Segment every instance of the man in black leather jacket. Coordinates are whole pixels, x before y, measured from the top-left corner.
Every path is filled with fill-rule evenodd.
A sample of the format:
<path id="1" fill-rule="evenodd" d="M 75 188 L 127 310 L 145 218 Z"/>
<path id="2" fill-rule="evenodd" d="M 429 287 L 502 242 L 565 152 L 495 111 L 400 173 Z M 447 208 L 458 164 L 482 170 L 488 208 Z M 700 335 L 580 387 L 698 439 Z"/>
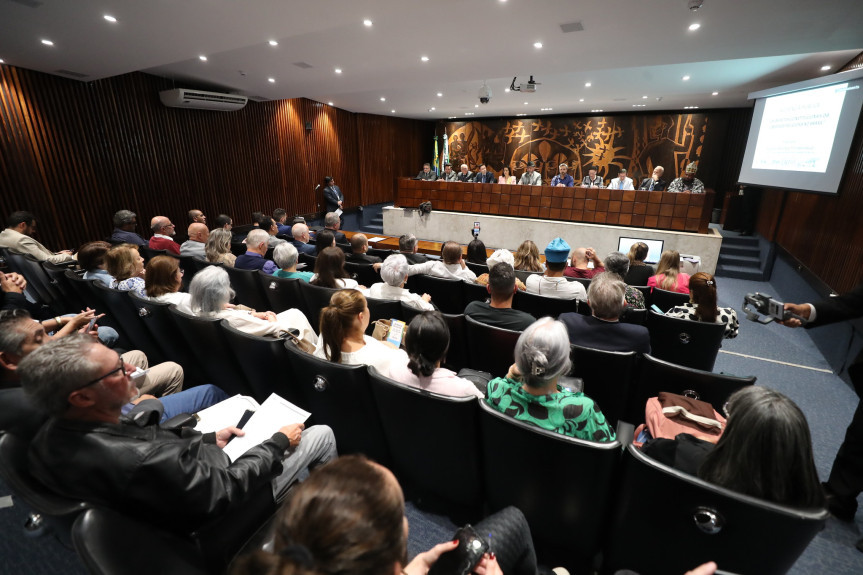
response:
<path id="1" fill-rule="evenodd" d="M 335 441 L 329 427 L 319 425 L 304 431 L 302 424 L 288 425 L 232 462 L 222 450 L 232 435 L 243 435 L 243 431 L 233 427 L 203 435 L 191 429 L 166 430 L 153 421 L 138 422 L 121 419 L 121 408 L 137 390 L 128 373 L 133 367 L 122 363 L 117 353 L 87 337 L 75 335 L 43 345 L 24 359 L 19 367 L 22 385 L 33 403 L 52 416 L 32 441 L 28 462 L 35 478 L 54 491 L 68 497 L 106 505 L 122 513 L 157 524 L 166 529 L 188 533 L 216 519 L 251 498 L 258 489 L 271 489 L 276 501 L 280 500 L 289 485 L 304 468 L 316 466 L 336 457 Z"/>

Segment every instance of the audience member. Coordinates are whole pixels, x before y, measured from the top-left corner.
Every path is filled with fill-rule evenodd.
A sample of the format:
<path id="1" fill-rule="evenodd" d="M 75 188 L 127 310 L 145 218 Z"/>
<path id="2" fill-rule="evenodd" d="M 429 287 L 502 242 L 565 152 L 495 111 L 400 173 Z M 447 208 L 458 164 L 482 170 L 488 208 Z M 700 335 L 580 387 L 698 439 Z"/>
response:
<path id="1" fill-rule="evenodd" d="M 83 276 L 84 279 L 93 279 L 107 287 L 113 287 L 116 280 L 112 275 L 107 272 L 105 264 L 104 257 L 107 252 L 111 247 L 110 243 L 102 241 L 97 241 L 84 244 L 78 251 L 78 264 L 85 272 Z"/>
<path id="2" fill-rule="evenodd" d="M 260 228 L 262 220 L 266 217 L 262 211 L 256 211 L 252 213 L 251 218 L 253 228 Z"/>
<path id="3" fill-rule="evenodd" d="M 176 232 L 175 225 L 171 223 L 170 219 L 163 216 L 157 216 L 151 219 L 151 228 L 153 235 L 149 241 L 149 248 L 156 250 L 165 250 L 176 255 L 180 255 L 180 246 L 172 239 Z"/>
<path id="4" fill-rule="evenodd" d="M 588 171 L 589 176 L 585 176 L 581 182 L 581 187 L 596 188 L 604 188 L 604 182 L 602 177 L 597 176 L 597 169 L 595 166 L 591 166 Z"/>
<path id="5" fill-rule="evenodd" d="M 498 179 L 498 184 L 516 184 L 516 180 L 515 176 L 511 174 L 509 166 L 503 166 L 501 175 Z"/>
<path id="6" fill-rule="evenodd" d="M 46 261 L 56 264 L 67 264 L 74 263 L 75 259 L 70 250 L 65 250 L 55 253 L 46 248 L 32 237 L 36 232 L 37 221 L 34 215 L 25 211 L 13 212 L 7 219 L 6 228 L 0 234 L 0 248 L 5 248 L 16 254 L 29 255 L 41 262 Z"/>
<path id="7" fill-rule="evenodd" d="M 451 163 L 448 162 L 444 164 L 444 168 L 437 181 L 454 182 L 458 181 L 458 172 L 453 171 Z"/>
<path id="8" fill-rule="evenodd" d="M 231 252 L 231 243 L 232 233 L 228 230 L 221 228 L 216 228 L 210 232 L 205 248 L 206 260 L 212 263 L 221 264 L 228 267 L 234 267 L 237 256 Z"/>
<path id="9" fill-rule="evenodd" d="M 522 175 L 519 180 L 519 185 L 542 185 L 542 180 L 541 175 L 535 171 L 535 164 L 533 161 L 529 161 L 526 166 L 526 170 Z"/>
<path id="10" fill-rule="evenodd" d="M 565 163 L 561 163 L 559 166 L 559 173 L 553 177 L 550 185 L 558 187 L 574 187 L 574 180 L 572 176 L 568 174 L 568 165 Z"/>
<path id="11" fill-rule="evenodd" d="M 368 264 L 381 263 L 382 259 L 376 256 L 371 256 L 367 254 L 369 246 L 367 237 L 361 233 L 356 233 L 351 237 L 350 241 L 352 253 L 346 255 L 346 259 L 353 263 Z"/>
<path id="12" fill-rule="evenodd" d="M 315 249 L 316 251 L 315 255 L 318 256 L 324 249 L 336 246 L 335 236 L 331 230 L 325 228 L 316 233 Z"/>
<path id="13" fill-rule="evenodd" d="M 365 297 L 358 290 L 344 289 L 333 294 L 329 305 L 323 308 L 320 313 L 320 334 L 314 355 L 333 362 L 348 365 L 372 365 L 383 374 L 389 373 L 391 363 L 407 363 L 408 359 L 406 353 L 389 344 L 377 340 L 365 333 L 370 323 L 370 314 Z"/>
<path id="14" fill-rule="evenodd" d="M 457 176 L 457 181 L 466 183 L 470 182 L 474 182 L 475 174 L 469 170 L 467 164 L 461 164 L 460 168 L 460 172 Z"/>
<path id="15" fill-rule="evenodd" d="M 430 260 L 423 254 L 417 253 L 418 247 L 418 239 L 412 234 L 406 234 L 399 237 L 399 252 L 404 255 L 410 264 L 418 264 L 427 262 Z"/>
<path id="16" fill-rule="evenodd" d="M 562 299 L 576 299 L 585 300 L 587 296 L 584 286 L 579 282 L 567 280 L 563 274 L 571 247 L 560 237 L 553 239 L 545 249 L 546 263 L 546 269 L 543 275 L 530 275 L 526 282 L 526 292 Z"/>
<path id="17" fill-rule="evenodd" d="M 520 245 L 515 253 L 513 266 L 515 270 L 520 271 L 539 272 L 543 272 L 545 268 L 540 259 L 539 251 L 537 246 L 532 240 L 524 240 Z"/>
<path id="18" fill-rule="evenodd" d="M 511 251 L 503 249 L 498 249 L 484 261 L 490 270 L 499 263 L 506 263 L 512 267 L 514 263 L 514 258 Z M 483 273 L 475 279 L 475 283 L 485 286 L 489 285 L 489 273 Z M 515 281 L 517 289 L 521 291 L 526 291 L 526 286 L 522 281 L 516 277 Z"/>
<path id="19" fill-rule="evenodd" d="M 186 313 L 191 313 L 191 295 L 180 291 L 184 271 L 179 266 L 179 260 L 171 256 L 164 256 L 160 255 L 151 259 L 147 264 L 145 278 L 145 291 L 148 298 L 156 302 L 173 304 Z"/>
<path id="20" fill-rule="evenodd" d="M 119 361 L 116 353 L 83 336 L 73 336 L 46 345 L 26 357 L 20 366 L 22 385 L 35 405 L 53 415 L 32 441 L 29 460 L 31 473 L 41 483 L 59 494 L 107 506 L 117 511 L 180 533 L 188 533 L 242 506 L 251 492 L 265 481 L 278 502 L 301 471 L 336 458 L 335 441 L 330 429 L 320 425 L 304 431 L 302 423 L 284 426 L 269 439 L 252 448 L 233 462 L 221 451 L 232 436 L 244 433 L 233 426 L 205 436 L 190 429 L 168 430 L 146 421 L 129 422 L 121 417 L 121 407 L 136 391 L 125 363 Z"/>
<path id="21" fill-rule="evenodd" d="M 705 272 L 700 272 L 693 275 L 689 280 L 690 302 L 682 305 L 677 306 L 666 312 L 667 316 L 710 323 L 720 323 L 725 325 L 724 338 L 729 339 L 737 337 L 739 326 L 736 311 L 732 308 L 717 308 L 717 289 L 715 277 Z"/>
<path id="22" fill-rule="evenodd" d="M 404 287 L 408 277 L 409 265 L 404 255 L 400 254 L 393 254 L 386 259 L 381 266 L 380 273 L 383 283 L 375 283 L 369 288 L 368 297 L 379 299 L 401 301 L 412 307 L 422 310 L 433 310 L 434 306 L 430 302 L 432 297 L 427 294 L 419 295 L 410 292 Z"/>
<path id="23" fill-rule="evenodd" d="M 686 165 L 684 176 L 674 179 L 666 191 L 674 193 L 696 193 L 701 194 L 705 193 L 704 185 L 700 180 L 695 177 L 698 167 L 697 162 L 693 162 Z"/>
<path id="24" fill-rule="evenodd" d="M 289 501 L 277 517 L 273 552 L 260 551 L 239 560 L 235 575 L 337 574 L 374 575 L 382 574 L 425 575 L 443 553 L 456 549 L 457 541 L 442 543 L 408 561 L 407 540 L 408 528 L 402 491 L 394 475 L 386 468 L 357 455 L 342 456 L 336 461 L 316 471 L 293 492 Z M 522 513 L 514 507 L 508 507 L 485 518 L 475 525 L 475 530 L 492 540 L 494 554 L 484 554 L 474 572 L 488 575 L 535 575 L 538 571 L 529 527 Z"/>
<path id="25" fill-rule="evenodd" d="M 190 223 L 198 223 L 206 225 L 206 217 L 201 210 L 197 209 L 193 209 L 188 212 L 188 216 Z"/>
<path id="26" fill-rule="evenodd" d="M 287 225 L 286 221 L 287 219 L 287 211 L 281 208 L 278 208 L 273 211 L 272 218 L 277 223 L 278 231 L 279 235 L 284 235 L 292 238 L 291 229 L 291 225 Z"/>
<path id="27" fill-rule="evenodd" d="M 475 239 L 470 242 L 467 247 L 467 255 L 466 262 L 482 265 L 486 265 L 486 261 L 488 257 L 487 250 L 484 243 L 476 237 Z"/>
<path id="28" fill-rule="evenodd" d="M 23 294 L 28 284 L 21 274 L 13 273 L 5 273 L 0 270 L 0 301 L 2 310 L 22 309 L 26 309 L 31 305 Z"/>
<path id="29" fill-rule="evenodd" d="M 557 385 L 559 378 L 569 372 L 571 366 L 569 342 L 566 329 L 562 323 L 547 317 L 537 321 L 525 330 L 518 339 L 515 349 L 515 363 L 505 377 L 491 380 L 488 385 L 488 404 L 494 408 L 517 419 L 560 434 L 587 440 L 602 442 L 615 441 L 615 433 L 598 406 L 581 392 L 575 392 Z"/>
<path id="30" fill-rule="evenodd" d="M 631 178 L 627 177 L 627 173 L 626 169 L 620 169 L 618 173 L 618 178 L 612 179 L 607 188 L 618 190 L 634 190 L 633 182 Z"/>
<path id="31" fill-rule="evenodd" d="M 631 247 L 628 253 L 628 258 L 630 262 L 629 270 L 624 278 L 626 284 L 634 286 L 647 286 L 648 279 L 656 273 L 653 267 L 644 262 L 647 257 L 649 252 L 649 246 L 643 242 L 635 242 Z"/>
<path id="32" fill-rule="evenodd" d="M 288 242 L 285 240 L 277 237 L 278 233 L 279 233 L 278 226 L 272 218 L 265 216 L 263 216 L 260 221 L 260 229 L 267 231 L 268 235 L 267 242 L 268 240 L 268 248 L 272 249 L 279 245 Z"/>
<path id="33" fill-rule="evenodd" d="M 487 289 L 490 295 L 490 301 L 472 301 L 465 307 L 464 314 L 479 322 L 501 328 L 517 331 L 523 331 L 535 321 L 534 317 L 523 311 L 512 309 L 513 296 L 517 290 L 515 273 L 510 263 L 500 262 L 489 269 Z"/>
<path id="34" fill-rule="evenodd" d="M 190 283 L 189 289 L 191 312 L 198 316 L 213 317 L 227 320 L 231 327 L 252 335 L 280 337 L 284 332 L 299 331 L 299 337 L 313 344 L 317 342 L 317 337 L 304 314 L 299 309 L 290 309 L 277 314 L 271 311 L 241 310 L 228 305 L 235 293 L 231 286 L 229 276 L 223 268 L 216 266 L 209 266 L 196 274 Z"/>
<path id="35" fill-rule="evenodd" d="M 219 229 L 225 230 L 230 232 L 232 228 L 232 218 L 225 214 L 219 214 L 214 222 L 214 230 Z"/>
<path id="36" fill-rule="evenodd" d="M 110 238 L 111 241 L 117 243 L 129 243 L 141 246 L 148 246 L 148 242 L 135 231 L 137 224 L 137 217 L 135 213 L 128 210 L 119 210 L 114 214 L 113 219 L 114 229 Z"/>
<path id="37" fill-rule="evenodd" d="M 482 164 L 479 169 L 474 178 L 474 183 L 495 183 L 495 178 L 493 172 L 488 170 L 486 165 Z"/>
<path id="38" fill-rule="evenodd" d="M 349 273 L 344 269 L 345 259 L 344 253 L 339 247 L 329 247 L 321 251 L 316 260 L 315 265 L 315 273 L 309 283 L 318 286 L 336 289 L 355 288 L 359 287 L 357 281 L 351 278 Z"/>
<path id="39" fill-rule="evenodd" d="M 571 258 L 571 266 L 567 266 L 564 271 L 564 276 L 568 277 L 589 279 L 600 273 L 605 271 L 604 265 L 602 261 L 598 256 L 595 249 L 590 247 L 586 248 L 580 247 L 572 251 Z M 592 262 L 593 268 L 587 266 Z"/>
<path id="40" fill-rule="evenodd" d="M 615 274 L 620 281 L 624 281 L 624 279 L 627 275 L 630 265 L 629 257 L 621 252 L 612 252 L 606 257 L 604 262 L 605 268 L 608 273 Z M 626 306 L 635 309 L 645 309 L 645 302 L 643 293 L 634 287 L 626 284 L 625 291 L 625 300 Z"/>
<path id="41" fill-rule="evenodd" d="M 268 242 L 269 234 L 266 230 L 258 229 L 253 229 L 248 234 L 246 238 L 246 253 L 237 257 L 234 263 L 235 269 L 254 270 L 262 270 L 267 274 L 272 274 L 278 269 L 275 263 L 271 260 L 265 258 L 268 248 Z"/>
<path id="42" fill-rule="evenodd" d="M 436 179 L 436 175 L 434 171 L 431 170 L 431 165 L 428 163 L 424 163 L 422 169 L 418 174 L 415 179 L 422 180 L 432 181 Z"/>
<path id="43" fill-rule="evenodd" d="M 188 240 L 180 245 L 180 256 L 193 256 L 202 259 L 206 259 L 206 244 L 209 237 L 209 231 L 205 223 L 197 222 L 189 225 L 188 230 Z"/>
<path id="44" fill-rule="evenodd" d="M 639 188 L 640 190 L 655 191 L 664 191 L 667 185 L 666 181 L 662 179 L 664 172 L 664 168 L 661 166 L 656 166 L 653 170 L 651 176 L 643 180 Z"/>
<path id="45" fill-rule="evenodd" d="M 306 282 L 310 282 L 314 275 L 312 272 L 302 271 L 297 271 L 298 253 L 296 248 L 291 244 L 287 242 L 276 247 L 274 251 L 274 259 L 276 263 L 281 269 L 276 270 L 273 275 L 282 278 L 296 278 Z"/>
<path id="46" fill-rule="evenodd" d="M 115 278 L 116 283 L 113 287 L 121 291 L 133 291 L 141 297 L 146 297 L 145 290 L 145 275 L 144 260 L 138 252 L 138 246 L 131 244 L 120 244 L 111 247 L 104 255 L 105 266 L 108 273 Z"/>
<path id="47" fill-rule="evenodd" d="M 457 397 L 469 396 L 484 397 L 484 393 L 479 390 L 471 381 L 458 377 L 456 373 L 440 366 L 446 356 L 450 342 L 450 333 L 446 322 L 439 311 L 425 311 L 413 319 L 405 333 L 405 349 L 409 358 L 406 363 L 390 363 L 389 377 L 404 384 L 430 392 Z"/>
<path id="48" fill-rule="evenodd" d="M 689 293 L 689 282 L 690 276 L 684 272 L 680 272 L 680 254 L 676 251 L 671 250 L 663 252 L 658 264 L 655 275 L 649 278 L 647 284 L 649 287 L 687 294 Z"/>
<path id="49" fill-rule="evenodd" d="M 606 351 L 635 351 L 641 354 L 650 353 L 650 334 L 645 326 L 618 322 L 625 306 L 625 284 L 617 278 L 617 274 L 604 273 L 594 277 L 586 293 L 592 315 L 588 316 L 573 312 L 564 313 L 559 316 L 559 320 L 566 326 L 571 343 L 579 346 Z"/>
<path id="50" fill-rule="evenodd" d="M 428 261 L 423 263 L 410 266 L 409 271 L 409 275 L 425 274 L 440 278 L 451 279 L 458 279 L 472 282 L 476 280 L 476 276 L 474 272 L 467 267 L 462 255 L 462 246 L 456 242 L 448 241 L 443 244 L 441 252 L 442 260 L 438 261 Z"/>
<path id="51" fill-rule="evenodd" d="M 303 223 L 297 223 L 292 226 L 291 232 L 294 239 L 290 243 L 297 249 L 298 253 L 301 253 L 309 255 L 316 255 L 316 251 L 315 246 L 309 244 L 310 237 L 309 233 L 309 229 L 307 225 Z"/>

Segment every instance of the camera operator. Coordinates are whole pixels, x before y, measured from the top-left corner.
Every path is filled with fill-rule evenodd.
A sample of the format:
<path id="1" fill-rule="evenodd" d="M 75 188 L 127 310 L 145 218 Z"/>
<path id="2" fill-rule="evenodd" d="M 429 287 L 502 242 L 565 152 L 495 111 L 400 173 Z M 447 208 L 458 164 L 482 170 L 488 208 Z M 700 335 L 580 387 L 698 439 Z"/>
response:
<path id="1" fill-rule="evenodd" d="M 824 485 L 830 512 L 840 520 L 853 522 L 857 508 L 857 497 L 863 490 L 863 401 L 860 401 L 856 410 L 834 462 L 828 481 Z M 863 283 L 847 293 L 812 304 L 784 304 L 784 309 L 808 320 L 805 327 L 809 328 L 863 317 Z M 858 396 L 863 396 L 863 352 L 860 352 L 849 367 L 848 372 Z M 781 323 L 788 327 L 797 327 L 801 325 L 801 321 L 797 319 L 788 319 Z M 857 548 L 863 551 L 863 539 L 857 543 Z"/>

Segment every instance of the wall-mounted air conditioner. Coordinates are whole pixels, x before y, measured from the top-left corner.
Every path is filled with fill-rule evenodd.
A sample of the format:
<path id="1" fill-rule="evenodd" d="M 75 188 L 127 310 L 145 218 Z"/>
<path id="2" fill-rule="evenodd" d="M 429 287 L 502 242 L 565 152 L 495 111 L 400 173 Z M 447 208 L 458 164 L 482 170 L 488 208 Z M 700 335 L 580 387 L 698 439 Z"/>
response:
<path id="1" fill-rule="evenodd" d="M 160 92 L 160 100 L 165 106 L 170 107 L 226 111 L 233 111 L 242 109 L 248 103 L 248 98 L 244 96 L 188 89 L 173 89 Z"/>

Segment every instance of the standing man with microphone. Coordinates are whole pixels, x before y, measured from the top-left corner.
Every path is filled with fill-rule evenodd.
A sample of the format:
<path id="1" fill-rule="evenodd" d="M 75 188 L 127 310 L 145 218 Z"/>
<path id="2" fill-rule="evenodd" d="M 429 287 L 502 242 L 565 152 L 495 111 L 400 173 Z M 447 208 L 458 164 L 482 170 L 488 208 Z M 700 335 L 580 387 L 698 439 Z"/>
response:
<path id="1" fill-rule="evenodd" d="M 343 203 L 344 197 L 339 187 L 335 184 L 334 179 L 330 176 L 326 176 L 324 179 L 324 183 L 325 187 L 323 192 L 326 206 L 326 212 L 336 212 L 336 210 L 343 211 Z M 340 221 L 343 225 L 343 218 L 341 213 L 339 215 Z"/>

